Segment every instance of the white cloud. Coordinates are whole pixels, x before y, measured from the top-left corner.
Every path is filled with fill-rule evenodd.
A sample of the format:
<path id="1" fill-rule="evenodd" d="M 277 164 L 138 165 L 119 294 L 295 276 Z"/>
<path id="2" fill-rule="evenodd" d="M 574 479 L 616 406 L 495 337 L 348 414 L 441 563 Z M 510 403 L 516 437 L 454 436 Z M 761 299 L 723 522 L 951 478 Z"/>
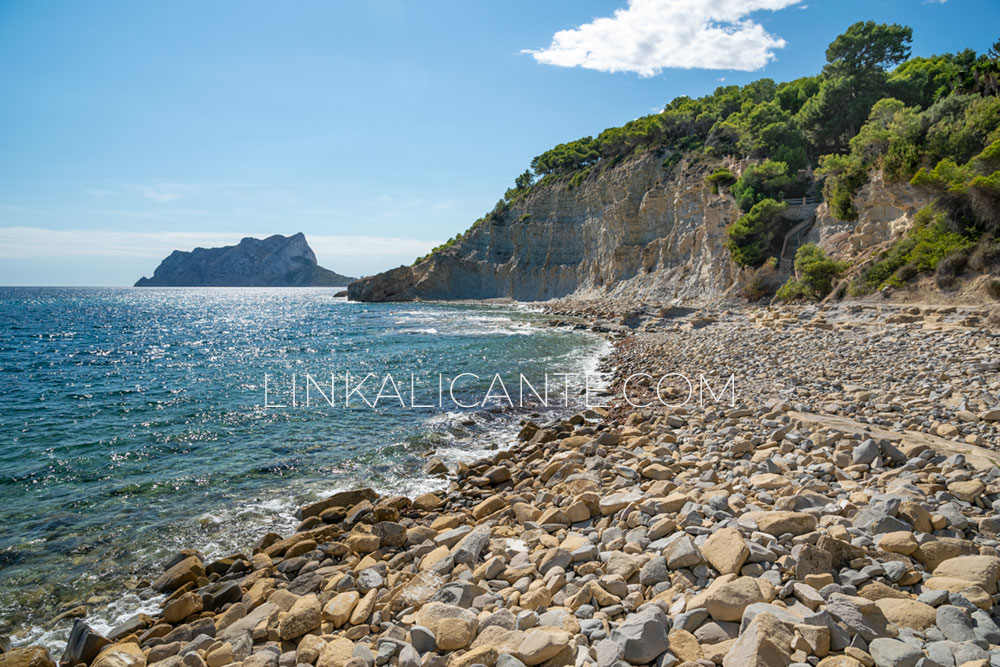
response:
<path id="1" fill-rule="evenodd" d="M 214 247 L 238 243 L 245 236 L 265 237 L 270 234 L 252 234 L 166 231 L 142 232 L 79 229 L 59 230 L 35 227 L 0 227 L 0 258 L 13 259 L 76 257 L 137 257 L 162 258 L 174 250 L 190 250 L 196 247 Z M 368 236 L 307 235 L 307 240 L 322 263 L 322 258 L 363 256 L 373 258 L 404 256 L 417 257 L 440 243 L 440 241 Z"/>
<path id="2" fill-rule="evenodd" d="M 599 18 L 578 28 L 556 32 L 551 43 L 546 49 L 524 51 L 541 63 L 567 67 L 579 67 L 609 72 L 634 72 L 644 77 L 656 75 L 665 68 L 728 69 L 750 71 L 761 68 L 774 58 L 774 51 L 785 46 L 785 40 L 765 31 L 764 27 L 747 17 L 750 13 L 761 10 L 778 10 L 796 4 L 801 0 L 629 0 L 628 8 L 616 10 L 613 17 Z"/>

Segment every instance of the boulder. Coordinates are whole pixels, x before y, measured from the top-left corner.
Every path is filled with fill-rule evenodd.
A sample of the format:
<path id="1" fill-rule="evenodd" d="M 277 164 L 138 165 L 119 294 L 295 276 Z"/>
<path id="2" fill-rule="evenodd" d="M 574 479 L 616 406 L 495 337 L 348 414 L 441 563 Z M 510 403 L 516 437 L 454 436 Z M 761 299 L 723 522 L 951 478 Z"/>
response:
<path id="1" fill-rule="evenodd" d="M 206 576 L 205 568 L 201 560 L 195 556 L 188 556 L 169 568 L 153 581 L 152 588 L 160 592 L 169 593 L 174 591 L 189 583 L 197 583 L 198 579 Z"/>
<path id="2" fill-rule="evenodd" d="M 139 646 L 133 643 L 117 643 L 106 647 L 98 655 L 94 660 L 90 667 L 145 667 L 146 663 L 146 658 Z"/>
<path id="3" fill-rule="evenodd" d="M 319 627 L 321 622 L 321 607 L 320 602 L 316 595 L 312 594 L 303 596 L 296 600 L 279 624 L 279 635 L 282 640 L 289 640 L 297 638 Z"/>
<path id="4" fill-rule="evenodd" d="M 768 600 L 757 579 L 750 577 L 740 577 L 731 581 L 709 589 L 705 598 L 705 606 L 714 620 L 721 621 L 737 622 L 741 620 L 745 609 L 751 604 L 769 601 Z"/>
<path id="5" fill-rule="evenodd" d="M 701 553 L 711 566 L 721 574 L 734 574 L 739 572 L 749 556 L 750 552 L 741 533 L 735 528 L 730 527 L 715 531 L 701 547 Z"/>
<path id="6" fill-rule="evenodd" d="M 788 511 L 754 511 L 743 514 L 742 518 L 753 522 L 761 532 L 776 536 L 789 533 L 795 536 L 804 534 L 815 530 L 817 523 L 816 517 L 808 513 Z"/>
<path id="7" fill-rule="evenodd" d="M 534 629 L 526 632 L 523 639 L 517 649 L 517 657 L 526 665 L 530 666 L 538 665 L 554 657 L 570 644 L 570 633 L 563 631 L 553 631 L 541 629 Z"/>
<path id="8" fill-rule="evenodd" d="M 81 663 L 89 665 L 101 650 L 112 643 L 109 640 L 95 631 L 86 623 L 80 619 L 76 619 L 73 626 L 63 654 L 60 660 L 60 666 L 73 667 Z"/>
<path id="9" fill-rule="evenodd" d="M 945 577 L 963 580 L 979 586 L 989 594 L 994 594 L 998 592 L 997 584 L 1000 579 L 1000 557 L 985 555 L 971 555 L 952 558 L 942 561 L 933 571 L 934 577 Z"/>
<path id="10" fill-rule="evenodd" d="M 630 664 L 639 665 L 651 663 L 668 648 L 667 619 L 663 611 L 657 606 L 650 606 L 628 616 L 612 633 L 612 638 L 621 648 L 621 657 Z"/>
<path id="11" fill-rule="evenodd" d="M 733 644 L 723 659 L 723 667 L 771 667 L 790 664 L 791 643 L 794 637 L 781 621 L 771 614 L 766 612 L 756 615 Z"/>
<path id="12" fill-rule="evenodd" d="M 18 648 L 0 653 L 0 667 L 55 667 L 55 665 L 46 649 L 40 646 L 29 646 L 31 647 Z"/>

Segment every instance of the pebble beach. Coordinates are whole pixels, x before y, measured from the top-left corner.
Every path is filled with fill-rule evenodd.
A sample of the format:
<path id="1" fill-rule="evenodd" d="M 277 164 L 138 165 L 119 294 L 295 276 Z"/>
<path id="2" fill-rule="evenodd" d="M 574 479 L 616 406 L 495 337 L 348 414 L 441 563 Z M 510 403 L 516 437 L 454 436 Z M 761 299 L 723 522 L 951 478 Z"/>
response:
<path id="1" fill-rule="evenodd" d="M 912 667 L 1000 665 L 1000 501 L 1000 331 L 994 317 L 975 308 L 878 304 L 697 310 L 566 302 L 548 308 L 553 325 L 592 327 L 612 339 L 610 404 L 544 423 L 526 419 L 517 438 L 488 458 L 450 466 L 432 457 L 424 470 L 440 477 L 439 489 L 415 497 L 381 496 L 367 487 L 343 491 L 299 509 L 300 525 L 290 534 L 269 533 L 252 549 L 213 560 L 186 549 L 169 559 L 147 590 L 161 604 L 157 614 L 139 614 L 103 635 L 78 618 L 62 656 L 40 647 L 3 648 L 0 667 L 307 667 L 509 667 L 744 666 Z M 638 384 L 649 405 L 638 408 L 617 399 L 624 379 L 635 374 L 735 377 L 735 400 L 666 407 L 653 387 Z"/>

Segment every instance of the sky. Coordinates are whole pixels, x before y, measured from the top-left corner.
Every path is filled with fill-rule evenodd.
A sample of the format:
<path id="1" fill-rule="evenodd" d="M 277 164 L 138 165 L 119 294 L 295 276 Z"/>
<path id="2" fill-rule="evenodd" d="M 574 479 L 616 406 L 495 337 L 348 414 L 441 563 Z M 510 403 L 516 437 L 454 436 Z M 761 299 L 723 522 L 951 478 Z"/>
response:
<path id="1" fill-rule="evenodd" d="M 173 250 L 231 244 L 246 236 L 305 233 L 322 266 L 347 275 L 367 275 L 413 260 L 489 211 L 533 157 L 553 146 L 658 111 L 676 95 L 703 96 L 717 87 L 769 77 L 781 82 L 820 71 L 827 44 L 855 20 L 897 22 L 913 27 L 913 55 L 988 48 L 999 36 L 1000 2 L 987 0 L 339 0 L 283 2 L 174 0 L 158 2 L 0 0 L 0 285 L 130 285 Z"/>

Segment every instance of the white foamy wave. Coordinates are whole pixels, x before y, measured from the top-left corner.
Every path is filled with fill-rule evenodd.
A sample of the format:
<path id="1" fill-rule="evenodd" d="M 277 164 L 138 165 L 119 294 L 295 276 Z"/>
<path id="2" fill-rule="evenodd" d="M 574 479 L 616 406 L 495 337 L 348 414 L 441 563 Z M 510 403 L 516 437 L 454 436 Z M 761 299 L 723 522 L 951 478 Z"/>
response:
<path id="1" fill-rule="evenodd" d="M 160 612 L 162 603 L 166 598 L 165 594 L 144 598 L 135 592 L 129 591 L 102 607 L 98 607 L 87 613 L 86 620 L 87 624 L 101 635 L 107 636 L 114 628 L 140 613 L 155 615 Z M 34 625 L 21 635 L 12 635 L 11 639 L 14 646 L 40 645 L 46 648 L 55 661 L 63 654 L 71 629 L 71 624 L 64 623 L 55 628 L 46 628 Z"/>
<path id="2" fill-rule="evenodd" d="M 424 328 L 412 328 L 402 329 L 395 333 L 406 334 L 417 334 L 436 335 L 439 333 L 437 329 L 433 327 L 428 327 Z"/>

